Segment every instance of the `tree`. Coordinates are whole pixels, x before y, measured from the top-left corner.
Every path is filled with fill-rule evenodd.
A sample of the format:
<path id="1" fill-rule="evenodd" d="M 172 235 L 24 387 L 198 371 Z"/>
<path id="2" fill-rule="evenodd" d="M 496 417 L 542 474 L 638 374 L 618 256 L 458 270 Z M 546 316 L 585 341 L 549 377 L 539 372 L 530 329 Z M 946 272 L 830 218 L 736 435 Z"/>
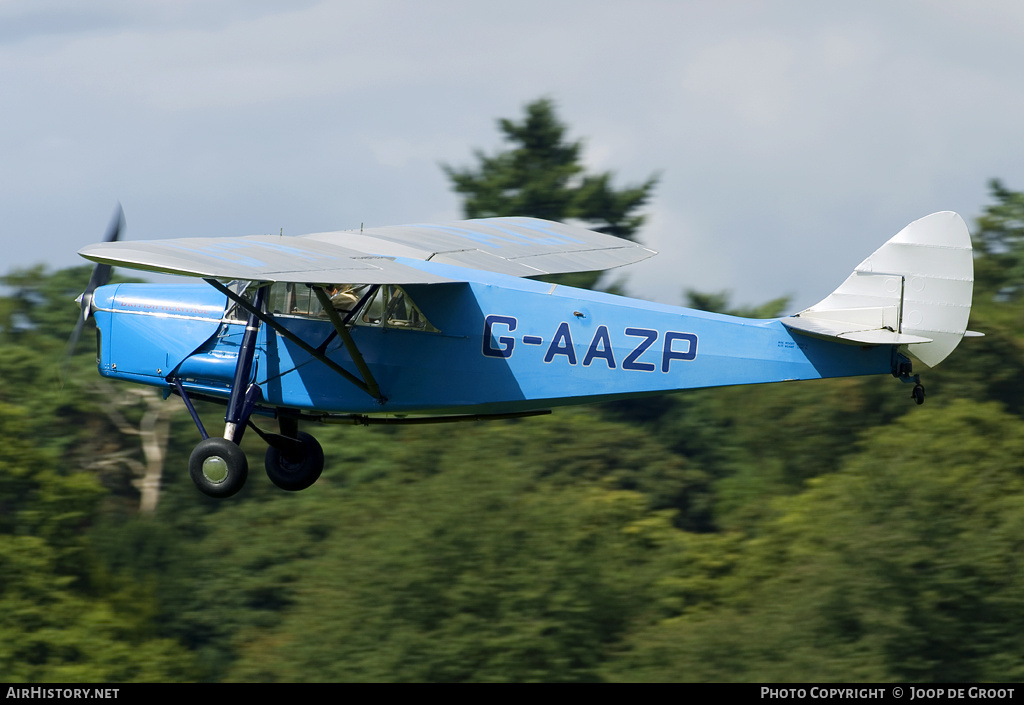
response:
<path id="1" fill-rule="evenodd" d="M 0 462 L 0 634 L 0 680 L 27 682 L 156 681 L 191 678 L 192 656 L 173 640 L 153 636 L 150 616 L 153 592 L 148 585 L 108 580 L 103 591 L 90 595 L 87 583 L 92 568 L 85 537 L 98 512 L 106 492 L 94 475 L 69 467 L 55 447 L 39 445 L 34 414 L 24 408 L 0 401 L 0 434 L 5 440 L 5 450 Z"/>
<path id="2" fill-rule="evenodd" d="M 653 175 L 641 184 L 618 190 L 612 187 L 613 173 L 587 174 L 581 162 L 583 141 L 568 141 L 566 125 L 557 118 L 554 101 L 547 99 L 539 99 L 527 105 L 522 123 L 500 118 L 498 126 L 508 147 L 491 156 L 478 149 L 474 153 L 478 163 L 475 167 L 460 169 L 447 165 L 442 165 L 456 192 L 464 196 L 463 211 L 467 218 L 506 216 L 529 216 L 558 221 L 574 219 L 597 231 L 633 240 L 645 219 L 638 211 L 650 198 L 659 176 Z M 577 286 L 593 286 L 599 275 L 567 279 Z"/>
<path id="3" fill-rule="evenodd" d="M 246 560 L 269 576 L 291 571 L 293 579 L 273 595 L 287 601 L 278 612 L 280 621 L 268 629 L 269 615 L 238 638 L 240 655 L 226 679 L 248 681 L 594 681 L 598 667 L 638 614 L 650 608 L 646 595 L 658 549 L 641 545 L 646 500 L 638 493 L 604 488 L 588 483 L 566 487 L 532 477 L 517 460 L 493 456 L 487 472 L 456 457 L 444 458 L 442 471 L 411 484 L 382 483 L 347 494 L 331 488 L 325 501 L 311 494 L 264 508 Z M 209 542 L 224 572 L 235 570 L 251 586 L 255 571 L 236 568 L 246 548 L 226 535 Z M 250 595 L 238 611 L 221 604 L 220 619 L 244 618 L 267 603 Z M 297 544 L 307 559 L 281 564 L 274 562 L 277 547 L 293 552 Z M 663 517 L 659 528 L 671 531 Z"/>
<path id="4" fill-rule="evenodd" d="M 42 444 L 60 448 L 66 464 L 98 476 L 105 485 L 119 487 L 123 493 L 140 495 L 140 509 L 144 514 L 156 511 L 172 418 L 183 416 L 181 404 L 166 404 L 159 391 L 145 386 L 122 390 L 96 378 L 92 320 L 70 359 L 62 363 L 61 358 L 73 351 L 66 351 L 66 340 L 81 312 L 74 299 L 85 289 L 93 267 L 82 266 L 51 273 L 39 266 L 24 270 L 16 270 L 0 278 L 0 283 L 11 289 L 11 294 L 0 298 L 0 375 L 7 381 L 0 393 L 0 401 L 8 400 L 26 406 L 39 421 L 36 438 Z M 63 422 L 57 425 L 48 420 L 55 414 Z M 58 381 L 60 368 L 65 367 L 65 379 Z M 139 443 L 127 441 L 131 437 L 138 437 Z"/>
<path id="5" fill-rule="evenodd" d="M 1009 190 L 996 178 L 988 183 L 996 203 L 985 207 L 983 214 L 978 218 L 973 240 L 978 256 L 976 260 L 976 281 L 981 292 L 1007 299 L 1018 299 L 1024 292 L 1024 193 Z"/>
<path id="6" fill-rule="evenodd" d="M 956 682 L 1019 681 L 1024 673 L 1024 650 L 1019 637 L 1024 612 L 1022 547 L 1024 423 L 993 404 L 961 400 L 944 406 L 934 404 L 866 435 L 838 472 L 814 479 L 802 494 L 772 500 L 772 515 L 760 524 L 758 533 L 743 543 L 733 571 L 720 581 L 715 610 L 686 612 L 633 635 L 621 663 L 610 664 L 610 676 L 634 680 L 835 681 Z"/>

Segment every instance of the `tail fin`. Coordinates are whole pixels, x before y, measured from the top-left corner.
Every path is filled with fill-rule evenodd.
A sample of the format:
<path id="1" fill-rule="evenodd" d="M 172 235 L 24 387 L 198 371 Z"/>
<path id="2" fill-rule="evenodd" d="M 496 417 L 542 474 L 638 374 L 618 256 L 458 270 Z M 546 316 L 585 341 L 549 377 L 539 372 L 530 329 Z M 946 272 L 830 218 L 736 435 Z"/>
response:
<path id="1" fill-rule="evenodd" d="M 863 345 L 894 344 L 904 345 L 907 353 L 927 367 L 934 367 L 952 352 L 966 334 L 973 293 L 973 259 L 970 235 L 963 219 L 956 213 L 945 211 L 926 216 L 910 224 L 861 263 L 840 287 L 819 303 L 781 322 L 797 332 Z"/>

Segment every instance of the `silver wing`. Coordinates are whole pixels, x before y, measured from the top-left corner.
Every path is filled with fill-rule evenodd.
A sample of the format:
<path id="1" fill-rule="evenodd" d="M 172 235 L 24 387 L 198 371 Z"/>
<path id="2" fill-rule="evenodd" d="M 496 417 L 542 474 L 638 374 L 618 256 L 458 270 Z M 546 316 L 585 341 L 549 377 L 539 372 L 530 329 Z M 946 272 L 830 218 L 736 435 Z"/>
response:
<path id="1" fill-rule="evenodd" d="M 148 271 L 209 278 L 271 282 L 385 284 L 439 283 L 458 280 L 402 264 L 400 258 L 428 261 L 515 276 L 528 276 L 609 269 L 643 260 L 657 253 L 630 241 L 563 223 L 523 217 L 505 217 L 436 224 L 421 224 L 370 228 L 358 231 L 338 231 L 291 237 L 267 235 L 221 238 L 191 238 L 130 242 L 96 243 L 80 250 L 79 255 L 96 262 Z"/>

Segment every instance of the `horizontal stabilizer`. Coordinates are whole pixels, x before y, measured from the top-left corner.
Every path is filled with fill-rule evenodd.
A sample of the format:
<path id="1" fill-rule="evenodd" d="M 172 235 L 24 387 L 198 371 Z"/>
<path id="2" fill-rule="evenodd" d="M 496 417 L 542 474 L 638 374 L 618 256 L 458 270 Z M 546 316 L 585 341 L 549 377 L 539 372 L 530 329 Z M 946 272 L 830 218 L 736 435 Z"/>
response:
<path id="1" fill-rule="evenodd" d="M 927 343 L 933 340 L 924 337 L 900 333 L 887 328 L 864 328 L 859 325 L 832 320 L 804 316 L 783 318 L 781 322 L 788 328 L 797 332 L 821 338 L 832 338 L 853 344 L 868 345 Z"/>

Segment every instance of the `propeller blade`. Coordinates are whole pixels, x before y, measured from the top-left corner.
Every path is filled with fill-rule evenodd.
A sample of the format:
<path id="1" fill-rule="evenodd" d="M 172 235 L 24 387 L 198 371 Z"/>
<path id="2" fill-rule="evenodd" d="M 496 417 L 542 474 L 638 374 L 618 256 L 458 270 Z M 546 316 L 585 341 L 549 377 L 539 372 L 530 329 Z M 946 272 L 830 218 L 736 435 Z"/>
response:
<path id="1" fill-rule="evenodd" d="M 81 314 L 78 318 L 74 329 L 67 343 L 61 373 L 61 389 L 67 376 L 71 359 L 75 352 L 85 324 L 91 314 L 93 296 L 96 289 L 108 283 L 111 277 L 112 266 L 104 264 L 98 264 L 94 267 L 89 281 L 85 290 L 76 300 L 81 305 Z M 118 241 L 125 226 L 123 210 L 119 202 L 105 234 L 104 242 Z"/>
<path id="2" fill-rule="evenodd" d="M 109 282 L 112 271 L 112 266 L 104 264 L 97 264 L 94 268 L 89 282 L 80 299 L 82 314 L 81 321 L 87 321 L 91 313 L 91 306 L 93 294 L 97 288 Z M 119 202 L 105 234 L 104 242 L 113 242 L 118 240 L 125 224 L 123 210 Z"/>

